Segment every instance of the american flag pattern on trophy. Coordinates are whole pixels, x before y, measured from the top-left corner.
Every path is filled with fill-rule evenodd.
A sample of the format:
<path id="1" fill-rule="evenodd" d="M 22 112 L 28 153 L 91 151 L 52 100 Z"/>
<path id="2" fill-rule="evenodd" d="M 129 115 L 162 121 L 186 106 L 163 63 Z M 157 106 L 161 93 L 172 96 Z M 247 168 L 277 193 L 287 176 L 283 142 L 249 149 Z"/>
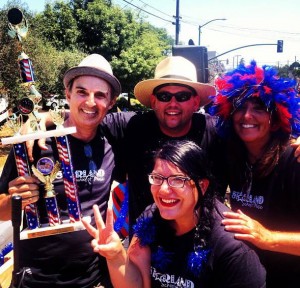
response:
<path id="1" fill-rule="evenodd" d="M 61 220 L 59 211 L 57 207 L 58 207 L 56 197 L 47 197 L 46 199 L 45 197 L 46 208 L 48 217 L 49 225 L 51 226 L 55 226 L 61 224 Z"/>
<path id="2" fill-rule="evenodd" d="M 18 174 L 20 176 L 30 175 L 29 162 L 28 164 L 26 149 L 25 143 L 19 143 L 13 145 L 14 152 L 15 156 L 15 158 Z M 24 210 L 26 215 L 27 225 L 29 229 L 34 229 L 40 227 L 40 223 L 38 210 L 36 204 L 32 203 L 33 204 L 26 205 Z"/>
<path id="3" fill-rule="evenodd" d="M 20 75 L 22 79 L 23 83 L 30 83 L 35 81 L 35 77 L 33 67 L 32 62 L 27 55 L 23 52 L 22 52 L 19 57 L 19 61 Z"/>
<path id="4" fill-rule="evenodd" d="M 52 159 L 47 157 L 41 157 L 37 162 L 37 168 L 32 164 L 32 172 L 44 185 L 45 192 L 44 196 L 45 200 L 47 213 L 48 217 L 48 222 L 50 226 L 55 226 L 61 224 L 61 220 L 59 212 L 59 209 L 56 198 L 56 194 L 54 190 L 54 185 L 52 184 L 56 177 L 56 176 L 60 169 L 60 165 L 59 162 L 54 163 Z"/>
<path id="5" fill-rule="evenodd" d="M 68 211 L 71 224 L 72 223 L 76 222 L 81 220 L 81 211 L 77 191 L 77 187 L 76 180 L 73 168 L 71 161 L 70 150 L 68 141 L 67 136 L 60 136 L 56 138 L 57 146 L 59 154 L 59 158 L 61 165 L 65 190 L 66 197 L 68 205 Z"/>

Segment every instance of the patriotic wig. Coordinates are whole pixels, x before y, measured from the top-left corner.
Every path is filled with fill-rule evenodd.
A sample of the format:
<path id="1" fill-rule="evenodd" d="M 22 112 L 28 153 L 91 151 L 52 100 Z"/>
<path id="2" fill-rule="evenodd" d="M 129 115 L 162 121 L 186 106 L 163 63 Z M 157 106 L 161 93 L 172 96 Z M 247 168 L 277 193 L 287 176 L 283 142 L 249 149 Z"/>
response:
<path id="1" fill-rule="evenodd" d="M 217 90 L 217 95 L 211 97 L 212 101 L 212 105 L 210 109 L 210 114 L 218 116 L 217 128 L 220 134 L 224 136 L 228 135 L 229 129 L 232 129 L 231 121 L 232 115 L 236 109 L 243 105 L 245 101 L 251 98 L 259 97 L 260 101 L 266 106 L 268 112 L 272 114 L 276 114 L 279 123 L 279 128 L 283 133 L 298 137 L 300 134 L 300 98 L 294 89 L 296 82 L 295 80 L 282 78 L 279 77 L 275 68 L 270 66 L 265 65 L 261 68 L 257 66 L 254 60 L 247 66 L 241 64 L 235 69 L 218 78 L 215 82 Z"/>

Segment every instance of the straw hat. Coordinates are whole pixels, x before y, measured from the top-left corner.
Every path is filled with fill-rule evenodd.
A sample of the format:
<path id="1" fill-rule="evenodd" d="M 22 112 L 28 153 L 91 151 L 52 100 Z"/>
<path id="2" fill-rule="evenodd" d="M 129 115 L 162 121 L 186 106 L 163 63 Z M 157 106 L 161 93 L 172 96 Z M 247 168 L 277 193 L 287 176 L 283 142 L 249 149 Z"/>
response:
<path id="1" fill-rule="evenodd" d="M 112 69 L 108 61 L 102 56 L 98 54 L 91 54 L 83 59 L 78 66 L 70 68 L 64 75 L 63 83 L 66 89 L 70 81 L 76 77 L 81 76 L 95 76 L 105 80 L 112 86 L 113 90 L 113 95 L 118 96 L 121 91 L 121 86 L 119 81 L 113 74 Z"/>
<path id="2" fill-rule="evenodd" d="M 185 58 L 180 56 L 170 56 L 161 61 L 157 66 L 155 70 L 155 74 L 154 79 L 150 79 L 142 81 L 137 84 L 134 89 L 134 94 L 137 99 L 145 106 L 150 107 L 150 95 L 153 94 L 153 89 L 160 85 L 168 83 L 173 83 L 184 84 L 193 88 L 201 98 L 201 107 L 210 102 L 208 96 L 216 94 L 216 90 L 212 85 L 203 83 L 197 82 L 197 74 L 195 65 L 191 62 Z"/>

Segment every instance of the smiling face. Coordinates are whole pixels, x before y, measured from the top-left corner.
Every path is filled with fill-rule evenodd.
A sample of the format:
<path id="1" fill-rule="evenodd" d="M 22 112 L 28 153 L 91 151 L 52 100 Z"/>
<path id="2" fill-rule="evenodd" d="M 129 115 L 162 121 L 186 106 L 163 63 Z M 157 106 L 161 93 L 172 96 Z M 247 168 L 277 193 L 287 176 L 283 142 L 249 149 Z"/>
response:
<path id="1" fill-rule="evenodd" d="M 253 99 L 245 101 L 245 103 L 234 112 L 233 117 L 233 123 L 234 129 L 237 134 L 240 138 L 245 144 L 256 144 L 262 147 L 267 144 L 269 140 L 271 135 L 272 127 L 271 115 L 267 111 L 265 106 L 259 102 Z"/>
<path id="2" fill-rule="evenodd" d="M 169 186 L 166 180 L 160 185 L 151 185 L 151 189 L 152 195 L 157 206 L 160 212 L 162 218 L 169 220 L 173 220 L 178 224 L 176 226 L 193 228 L 195 224 L 194 213 L 194 209 L 198 200 L 198 192 L 194 183 L 192 180 L 185 181 L 184 187 L 180 188 L 175 188 Z M 160 175 L 164 177 L 175 176 L 179 176 L 186 177 L 188 176 L 184 173 L 176 166 L 172 163 L 165 160 L 157 159 L 152 173 Z"/>
<path id="3" fill-rule="evenodd" d="M 189 100 L 182 102 L 178 102 L 173 96 L 169 102 L 165 102 L 159 101 L 155 95 L 150 95 L 151 108 L 155 111 L 160 127 L 161 131 L 165 134 L 172 137 L 178 137 L 183 136 L 187 134 L 191 126 L 193 113 L 199 109 L 200 102 L 200 98 L 198 95 L 192 96 Z M 157 93 L 164 92 L 176 93 L 186 91 L 191 92 L 191 90 L 186 87 L 176 86 L 165 86 L 158 90 Z"/>
<path id="4" fill-rule="evenodd" d="M 109 109 L 111 109 L 115 102 L 115 99 L 111 99 L 111 87 L 105 80 L 92 76 L 80 76 L 75 79 L 70 90 L 66 88 L 66 97 L 69 103 L 70 111 L 69 125 L 76 125 L 77 131 L 76 136 L 79 138 L 89 138 L 94 136 L 96 132 L 96 128 L 101 122 L 107 113 Z"/>

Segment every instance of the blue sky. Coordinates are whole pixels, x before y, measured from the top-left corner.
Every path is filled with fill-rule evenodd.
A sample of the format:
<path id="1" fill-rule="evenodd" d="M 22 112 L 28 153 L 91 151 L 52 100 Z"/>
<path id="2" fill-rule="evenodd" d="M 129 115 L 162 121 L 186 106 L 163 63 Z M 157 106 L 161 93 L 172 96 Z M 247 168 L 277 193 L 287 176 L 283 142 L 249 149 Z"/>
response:
<path id="1" fill-rule="evenodd" d="M 257 60 L 258 64 L 262 64 L 283 65 L 292 63 L 300 60 L 300 33 L 299 16 L 299 4 L 298 0 L 254 0 L 248 1 L 222 0 L 125 0 L 113 0 L 113 3 L 118 5 L 123 8 L 130 8 L 145 16 L 147 20 L 157 27 L 162 27 L 166 28 L 171 36 L 175 37 L 175 27 L 172 23 L 176 14 L 176 3 L 179 1 L 180 27 L 179 40 L 187 45 L 189 39 L 193 39 L 194 43 L 198 45 L 199 29 L 199 25 L 202 26 L 201 31 L 201 46 L 205 46 L 211 51 L 215 51 L 219 54 L 243 46 L 255 44 L 276 44 L 278 40 L 284 40 L 283 53 L 277 53 L 276 49 L 276 45 L 266 45 L 250 47 L 237 50 L 219 57 L 220 60 L 229 60 L 229 68 L 236 64 L 237 59 L 243 58 L 248 62 L 253 59 Z M 53 2 L 53 0 L 26 0 L 31 11 L 41 11 L 46 1 Z M 7 0 L 0 0 L 0 7 L 6 4 Z M 211 20 L 225 18 L 228 20 L 218 20 L 205 24 Z M 144 11 L 154 14 L 156 17 L 149 14 Z M 143 10 L 141 10 L 135 7 L 139 7 Z"/>

